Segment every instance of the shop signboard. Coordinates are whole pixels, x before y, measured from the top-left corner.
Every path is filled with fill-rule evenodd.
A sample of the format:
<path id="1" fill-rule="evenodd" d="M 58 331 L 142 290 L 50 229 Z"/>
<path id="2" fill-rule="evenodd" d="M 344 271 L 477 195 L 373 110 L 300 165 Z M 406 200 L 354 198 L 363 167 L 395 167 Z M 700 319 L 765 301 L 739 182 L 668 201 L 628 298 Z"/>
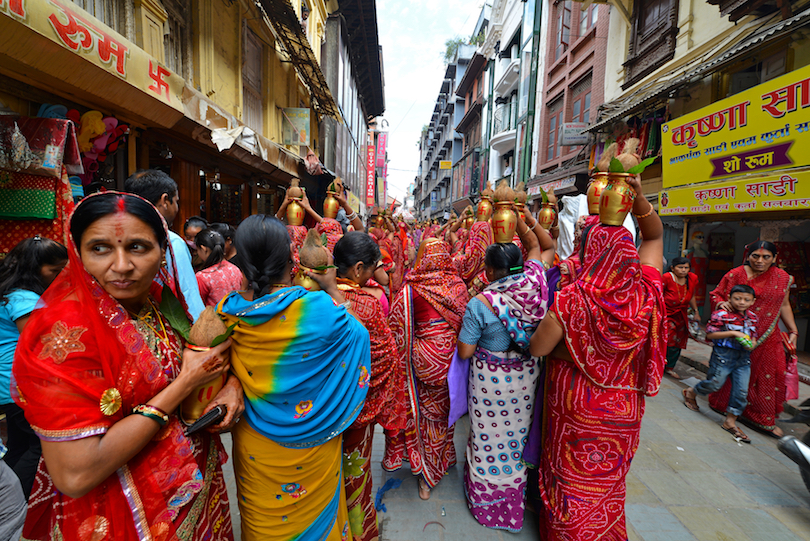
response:
<path id="1" fill-rule="evenodd" d="M 375 169 L 375 148 L 372 142 L 367 147 L 366 176 L 366 205 L 371 206 L 375 204 L 375 197 L 374 199 L 376 178 Z M 369 141 L 373 141 L 372 136 Z"/>
<path id="2" fill-rule="evenodd" d="M 183 78 L 167 69 L 157 60 L 69 0 L 14 0 L 0 1 L 0 17 L 9 17 L 59 45 L 72 51 L 80 57 L 98 66 L 179 111 L 184 111 L 181 97 L 185 83 Z"/>
<path id="3" fill-rule="evenodd" d="M 667 188 L 705 181 L 715 181 L 746 174 L 810 165 L 810 154 L 806 149 L 810 141 L 810 65 L 808 65 L 676 119 L 662 125 L 663 186 Z"/>
<path id="4" fill-rule="evenodd" d="M 442 170 L 450 170 L 452 167 L 452 161 L 450 160 L 440 160 L 439 165 L 439 169 Z"/>
<path id="5" fill-rule="evenodd" d="M 383 167 L 385 163 L 387 144 L 388 132 L 380 132 L 377 137 L 377 143 L 376 166 L 379 167 Z"/>
<path id="6" fill-rule="evenodd" d="M 715 183 L 707 183 L 661 191 L 659 195 L 659 212 L 660 216 L 677 215 L 686 215 L 691 216 L 786 210 L 810 210 L 810 169 L 797 169 L 792 171 Z"/>
<path id="7" fill-rule="evenodd" d="M 577 175 L 571 175 L 571 176 L 546 183 L 530 186 L 527 188 L 527 196 L 536 196 L 540 194 L 541 188 L 548 193 L 552 188 L 556 193 L 574 186 L 577 180 Z"/>
<path id="8" fill-rule="evenodd" d="M 306 108 L 282 108 L 282 145 L 291 145 L 306 146 L 309 140 L 310 124 L 310 109 Z"/>
<path id="9" fill-rule="evenodd" d="M 360 206 L 360 202 L 359 198 L 350 191 L 346 191 L 348 205 L 353 209 L 353 211 L 358 213 L 361 211 Z"/>
<path id="10" fill-rule="evenodd" d="M 559 144 L 565 146 L 575 146 L 588 144 L 589 140 L 589 134 L 585 130 L 589 127 L 589 123 L 577 122 L 570 122 L 568 123 L 561 123 L 559 130 Z"/>

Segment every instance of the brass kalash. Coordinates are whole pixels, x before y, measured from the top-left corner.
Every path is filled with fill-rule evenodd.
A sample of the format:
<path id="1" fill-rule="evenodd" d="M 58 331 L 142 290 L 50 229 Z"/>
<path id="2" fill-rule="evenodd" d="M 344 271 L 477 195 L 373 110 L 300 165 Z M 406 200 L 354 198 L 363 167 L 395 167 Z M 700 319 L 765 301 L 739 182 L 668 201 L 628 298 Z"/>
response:
<path id="1" fill-rule="evenodd" d="M 493 213 L 493 209 L 492 198 L 494 193 L 488 183 L 485 188 L 481 193 L 481 199 L 477 205 L 476 214 L 476 221 L 481 222 L 489 221 Z"/>
<path id="2" fill-rule="evenodd" d="M 286 209 L 286 215 L 288 224 L 292 226 L 300 226 L 304 224 L 305 212 L 300 202 L 303 196 L 303 191 L 299 186 L 299 180 L 295 178 L 291 180 L 291 184 L 287 191 L 287 195 L 291 200 Z"/>
<path id="3" fill-rule="evenodd" d="M 515 191 L 509 186 L 506 180 L 502 180 L 494 192 L 495 208 L 491 221 L 494 243 L 509 243 L 513 241 L 517 225 L 517 216 L 514 210 Z"/>
<path id="4" fill-rule="evenodd" d="M 592 205 L 598 193 L 598 211 L 600 222 L 605 225 L 618 226 L 623 224 L 628 214 L 632 210 L 637 193 L 627 180 L 641 174 L 647 166 L 654 162 L 654 157 L 643 160 L 635 153 L 640 140 L 631 137 L 625 141 L 621 154 L 616 155 L 618 146 L 615 142 L 609 146 L 597 164 L 598 172 L 594 174 L 588 193 L 589 212 L 594 213 Z"/>
<path id="5" fill-rule="evenodd" d="M 326 193 L 327 195 L 324 201 L 323 210 L 324 214 L 324 218 L 335 219 L 340 208 L 340 204 L 335 196 L 342 187 L 340 183 L 340 179 L 337 179 L 331 183 L 327 189 Z"/>

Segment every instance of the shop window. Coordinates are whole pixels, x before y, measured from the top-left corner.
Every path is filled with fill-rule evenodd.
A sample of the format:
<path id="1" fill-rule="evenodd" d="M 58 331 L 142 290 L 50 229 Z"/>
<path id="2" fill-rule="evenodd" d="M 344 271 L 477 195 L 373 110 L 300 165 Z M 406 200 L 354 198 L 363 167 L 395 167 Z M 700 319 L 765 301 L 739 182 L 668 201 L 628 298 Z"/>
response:
<path id="1" fill-rule="evenodd" d="M 678 27 L 677 23 L 678 15 L 678 0 L 638 0 L 634 5 L 631 35 L 627 61 L 624 64 L 626 72 L 623 88 L 627 88 L 645 77 L 663 65 L 674 57 Z"/>
<path id="2" fill-rule="evenodd" d="M 263 72 L 262 65 L 263 61 L 262 52 L 262 44 L 252 31 L 246 28 L 244 41 L 245 53 L 243 64 L 243 122 L 259 134 L 263 134 L 262 76 Z"/>
<path id="3" fill-rule="evenodd" d="M 114 30 L 119 31 L 120 26 L 121 8 L 120 3 L 115 0 L 71 0 L 85 11 L 101 21 L 106 25 Z"/>
<path id="4" fill-rule="evenodd" d="M 586 9 L 580 9 L 579 29 L 579 33 L 578 37 L 582 37 L 596 24 L 598 17 L 598 5 L 592 4 Z"/>
<path id="5" fill-rule="evenodd" d="M 559 155 L 560 151 L 557 139 L 557 132 L 563 120 L 563 99 L 561 95 L 548 106 L 548 136 L 546 156 L 546 161 L 550 161 L 554 159 Z"/>
<path id="6" fill-rule="evenodd" d="M 567 51 L 570 40 L 571 14 L 571 0 L 566 0 L 557 3 L 556 8 L 556 37 L 555 60 L 559 59 Z"/>

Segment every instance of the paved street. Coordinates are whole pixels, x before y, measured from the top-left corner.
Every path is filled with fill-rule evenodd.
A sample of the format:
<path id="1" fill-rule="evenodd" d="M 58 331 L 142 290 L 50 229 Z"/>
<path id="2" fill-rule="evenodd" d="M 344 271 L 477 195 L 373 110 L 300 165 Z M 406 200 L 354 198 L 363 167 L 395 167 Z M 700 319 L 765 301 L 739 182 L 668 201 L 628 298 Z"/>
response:
<path id="1" fill-rule="evenodd" d="M 666 378 L 658 396 L 648 400 L 642 427 L 641 443 L 628 478 L 627 514 L 629 539 L 649 541 L 729 540 L 742 541 L 779 541 L 810 540 L 810 494 L 803 484 L 797 467 L 777 450 L 775 439 L 744 429 L 754 442 L 750 445 L 738 443 L 719 427 L 721 417 L 709 409 L 705 400 L 699 399 L 701 413 L 692 412 L 683 406 L 680 392 L 684 385 Z M 418 498 L 416 481 L 407 468 L 391 475 L 380 468 L 384 438 L 379 430 L 375 442 L 373 471 L 375 492 L 390 477 L 403 479 L 402 485 L 385 493 L 386 513 L 380 513 L 381 537 L 384 541 L 519 540 L 539 539 L 536 514 L 528 513 L 524 530 L 518 534 L 487 529 L 477 524 L 466 507 L 461 479 L 462 465 L 452 469 L 426 503 Z M 459 459 L 463 457 L 468 430 L 467 416 L 459 421 L 455 441 Z M 787 433 L 802 434 L 807 427 L 782 424 Z M 681 363 L 679 369 L 685 378 L 701 373 Z M 235 525 L 238 530 L 238 511 L 234 503 L 233 510 Z"/>

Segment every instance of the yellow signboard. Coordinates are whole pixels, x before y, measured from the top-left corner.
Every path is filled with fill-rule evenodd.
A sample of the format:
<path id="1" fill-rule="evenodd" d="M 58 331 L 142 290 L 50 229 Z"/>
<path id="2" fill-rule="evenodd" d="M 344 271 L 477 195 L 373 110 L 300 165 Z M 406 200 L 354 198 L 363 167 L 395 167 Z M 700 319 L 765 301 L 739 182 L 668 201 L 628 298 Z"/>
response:
<path id="1" fill-rule="evenodd" d="M 659 195 L 659 214 L 663 216 L 670 215 L 714 215 L 718 214 L 786 210 L 810 210 L 810 169 L 802 169 L 763 176 L 716 183 L 707 183 L 661 191 Z"/>
<path id="2" fill-rule="evenodd" d="M 810 165 L 810 153 L 806 149 L 810 142 L 810 64 L 672 121 L 662 125 L 663 184 L 665 188 L 737 176 L 756 172 Z"/>
<path id="3" fill-rule="evenodd" d="M 441 160 L 439 163 L 439 169 L 442 170 L 448 170 L 452 169 L 452 161 L 448 160 Z"/>

